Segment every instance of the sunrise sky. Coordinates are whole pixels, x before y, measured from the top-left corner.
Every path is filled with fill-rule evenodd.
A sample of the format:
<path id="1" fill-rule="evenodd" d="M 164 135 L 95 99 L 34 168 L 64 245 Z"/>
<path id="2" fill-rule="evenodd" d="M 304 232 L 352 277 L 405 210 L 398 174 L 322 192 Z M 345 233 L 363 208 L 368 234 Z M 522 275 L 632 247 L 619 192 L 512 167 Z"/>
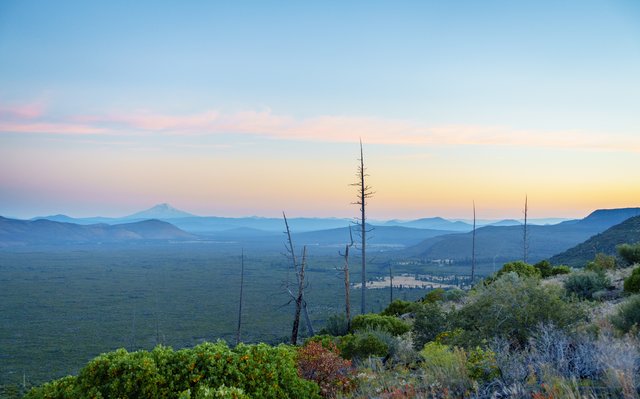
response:
<path id="1" fill-rule="evenodd" d="M 371 218 L 471 217 L 471 203 L 475 200 L 480 218 L 521 218 L 524 196 L 529 195 L 530 217 L 581 217 L 596 209 L 640 205 L 640 1 L 327 1 L 318 2 L 112 1 L 96 2 L 7 0 L 0 2 L 0 216 L 23 217 L 61 213 L 73 216 L 121 216 L 164 202 L 196 214 L 226 216 L 278 216 L 283 209 L 293 216 L 355 216 L 353 181 L 358 159 L 358 139 L 362 138 L 370 183 L 376 193 L 369 207 Z"/>

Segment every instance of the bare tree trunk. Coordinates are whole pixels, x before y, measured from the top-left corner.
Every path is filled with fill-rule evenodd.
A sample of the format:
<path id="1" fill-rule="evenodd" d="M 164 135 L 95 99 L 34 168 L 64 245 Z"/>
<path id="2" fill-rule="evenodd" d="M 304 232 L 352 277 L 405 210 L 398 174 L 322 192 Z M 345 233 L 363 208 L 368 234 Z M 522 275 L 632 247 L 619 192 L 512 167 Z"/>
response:
<path id="1" fill-rule="evenodd" d="M 344 278 L 345 292 L 345 308 L 347 323 L 347 328 L 350 329 L 351 318 L 350 295 L 350 286 L 349 265 L 349 261 L 348 259 L 349 255 L 349 251 L 350 245 L 346 245 L 345 254 Z"/>
<path id="2" fill-rule="evenodd" d="M 389 266 L 390 284 L 390 303 L 393 302 L 393 278 L 392 267 L 390 263 Z"/>
<path id="3" fill-rule="evenodd" d="M 236 345 L 240 344 L 241 322 L 242 316 L 243 294 L 244 267 L 244 252 L 242 249 L 241 258 L 241 271 L 240 290 L 240 294 L 238 314 L 238 319 L 236 337 Z"/>
<path id="4" fill-rule="evenodd" d="M 295 310 L 293 326 L 292 330 L 291 341 L 292 345 L 296 345 L 297 341 L 299 326 L 300 318 L 302 307 L 303 302 L 304 280 L 304 273 L 306 261 L 306 246 L 304 246 L 303 249 L 302 261 L 298 275 L 298 293 L 295 302 Z"/>
<path id="5" fill-rule="evenodd" d="M 345 312 L 347 323 L 347 329 L 350 329 L 351 317 L 350 294 L 350 286 L 349 263 L 349 253 L 350 247 L 352 247 L 354 243 L 351 228 L 349 225 L 350 243 L 345 245 L 345 250 L 344 254 L 340 254 L 344 259 L 344 266 L 341 268 L 336 268 L 337 271 L 343 272 L 344 276 L 345 300 Z"/>
<path id="6" fill-rule="evenodd" d="M 471 282 L 472 286 L 475 279 L 476 257 L 475 249 L 476 235 L 476 215 L 475 200 L 473 203 L 473 223 L 472 244 L 472 263 L 471 278 Z"/>
<path id="7" fill-rule="evenodd" d="M 298 284 L 300 283 L 299 278 L 298 265 L 296 257 L 290 230 L 286 216 L 283 211 L 283 217 L 285 222 L 288 245 L 287 249 L 290 254 L 292 260 L 294 271 L 296 275 L 296 281 Z M 311 320 L 308 314 L 307 304 L 303 297 L 302 304 L 302 311 L 304 315 L 308 333 L 310 337 L 311 336 L 315 335 L 311 322 Z"/>
<path id="8" fill-rule="evenodd" d="M 362 286 L 361 297 L 361 314 L 366 313 L 366 235 L 367 231 L 366 226 L 366 207 L 367 199 L 371 197 L 373 194 L 370 187 L 366 185 L 365 179 L 368 175 L 365 173 L 366 169 L 364 165 L 364 160 L 363 153 L 362 142 L 360 139 L 360 163 L 357 174 L 358 181 L 352 185 L 358 187 L 358 199 L 354 204 L 360 205 L 360 216 L 358 224 L 360 225 L 362 270 L 361 279 Z"/>
<path id="9" fill-rule="evenodd" d="M 524 217 L 524 222 L 523 243 L 523 259 L 524 263 L 527 263 L 528 255 L 528 244 L 527 229 L 528 207 L 528 196 L 525 196 Z"/>

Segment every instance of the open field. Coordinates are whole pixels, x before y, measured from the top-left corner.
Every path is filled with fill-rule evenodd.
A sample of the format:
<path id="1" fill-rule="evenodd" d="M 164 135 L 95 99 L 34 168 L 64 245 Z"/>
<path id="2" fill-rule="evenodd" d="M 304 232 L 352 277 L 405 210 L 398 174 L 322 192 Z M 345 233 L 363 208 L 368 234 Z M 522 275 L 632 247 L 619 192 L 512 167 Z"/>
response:
<path id="1" fill-rule="evenodd" d="M 180 347 L 192 346 L 204 340 L 224 339 L 234 343 L 237 315 L 240 257 L 240 248 L 227 244 L 191 244 L 120 246 L 100 246 L 0 252 L 0 384 L 21 383 L 24 375 L 28 384 L 35 384 L 75 372 L 90 359 L 100 353 L 122 347 L 129 349 L 149 349 L 158 344 Z M 256 252 L 246 249 L 244 302 L 242 339 L 248 342 L 263 341 L 273 343 L 286 340 L 289 335 L 293 310 L 283 289 L 287 278 L 294 279 L 288 260 L 276 250 Z M 325 251 L 316 255 L 311 248 L 307 275 L 309 284 L 307 295 L 311 317 L 317 331 L 321 328 L 328 316 L 343 311 L 343 284 L 334 267 L 342 265 L 342 259 Z M 389 303 L 388 289 L 374 289 L 368 293 L 368 309 L 379 312 Z M 426 294 L 424 289 L 395 288 L 394 299 L 416 299 Z M 383 278 L 388 272 L 386 264 L 378 264 L 374 258 L 367 275 L 371 279 Z M 353 283 L 360 280 L 358 257 L 351 258 Z M 424 266 L 408 265 L 396 272 L 426 271 Z M 359 309 L 359 295 L 352 293 L 352 309 Z M 440 266 L 439 273 L 447 272 Z"/>

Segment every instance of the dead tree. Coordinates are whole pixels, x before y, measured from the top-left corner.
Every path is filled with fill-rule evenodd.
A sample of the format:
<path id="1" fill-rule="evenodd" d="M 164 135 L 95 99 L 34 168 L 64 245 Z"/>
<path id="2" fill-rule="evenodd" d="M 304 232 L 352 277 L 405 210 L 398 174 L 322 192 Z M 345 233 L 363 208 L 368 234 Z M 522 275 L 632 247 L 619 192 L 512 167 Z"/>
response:
<path id="1" fill-rule="evenodd" d="M 359 164 L 356 176 L 357 176 L 357 181 L 351 185 L 356 187 L 358 191 L 357 197 L 357 201 L 352 204 L 360 205 L 360 215 L 356 222 L 356 224 L 360 227 L 361 243 L 361 256 L 362 268 L 361 281 L 362 285 L 361 298 L 361 314 L 365 314 L 366 302 L 366 233 L 368 232 L 366 226 L 366 208 L 367 200 L 373 196 L 373 192 L 370 186 L 366 185 L 366 177 L 368 177 L 364 163 L 362 142 L 360 139 L 360 153 Z"/>
<path id="2" fill-rule="evenodd" d="M 389 263 L 389 267 L 390 283 L 390 303 L 394 302 L 393 301 L 393 275 L 391 263 Z"/>
<path id="3" fill-rule="evenodd" d="M 303 297 L 304 287 L 304 274 L 306 262 L 306 246 L 304 246 L 302 256 L 302 263 L 300 264 L 299 273 L 297 273 L 298 279 L 298 290 L 297 295 L 295 299 L 295 311 L 291 339 L 291 344 L 295 346 L 297 343 L 298 332 L 299 328 L 300 316 L 304 301 Z"/>
<path id="4" fill-rule="evenodd" d="M 526 195 L 525 198 L 524 213 L 523 246 L 523 262 L 527 264 L 528 254 L 528 239 L 527 235 L 528 231 L 527 230 L 528 208 L 528 198 Z"/>
<path id="5" fill-rule="evenodd" d="M 238 319 L 236 337 L 236 345 L 240 344 L 241 322 L 242 316 L 243 294 L 244 269 L 244 252 L 242 249 L 241 256 L 241 270 L 240 289 L 240 293 L 238 313 Z"/>
<path id="6" fill-rule="evenodd" d="M 350 225 L 349 227 L 350 239 L 350 243 L 345 245 L 345 250 L 344 254 L 340 254 L 344 259 L 344 264 L 342 268 L 336 268 L 339 272 L 343 272 L 344 276 L 345 298 L 345 311 L 347 323 L 347 329 L 350 329 L 351 317 L 350 294 L 350 286 L 349 263 L 349 249 L 354 245 L 352 233 Z"/>
<path id="7" fill-rule="evenodd" d="M 297 260 L 292 239 L 290 230 L 286 216 L 283 211 L 283 216 L 286 228 L 287 240 L 286 248 L 289 256 L 291 258 L 294 272 L 296 276 L 296 281 L 299 287 L 300 283 L 300 274 Z M 305 318 L 306 323 L 309 336 L 315 335 L 311 322 L 311 320 L 308 314 L 307 305 L 306 301 L 303 295 L 301 304 L 302 308 L 302 312 Z M 288 289 L 290 295 L 294 300 L 295 298 Z"/>
<path id="8" fill-rule="evenodd" d="M 475 249 L 476 237 L 476 214 L 475 201 L 473 201 L 473 221 L 472 242 L 472 261 L 471 278 L 471 282 L 472 286 L 475 279 L 476 257 Z"/>

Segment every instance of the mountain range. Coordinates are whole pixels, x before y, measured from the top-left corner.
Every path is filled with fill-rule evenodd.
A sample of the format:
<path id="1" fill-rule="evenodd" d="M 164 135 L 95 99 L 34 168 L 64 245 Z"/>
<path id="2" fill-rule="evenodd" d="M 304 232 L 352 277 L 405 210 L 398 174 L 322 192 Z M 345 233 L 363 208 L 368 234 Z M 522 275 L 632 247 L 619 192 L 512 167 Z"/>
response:
<path id="1" fill-rule="evenodd" d="M 174 208 L 167 204 L 160 204 L 149 209 L 120 218 L 73 218 L 62 215 L 35 218 L 29 221 L 0 218 L 0 246 L 103 242 L 138 242 L 146 240 L 213 240 L 219 242 L 232 242 L 265 248 L 281 248 L 284 224 L 281 218 L 246 217 L 242 218 L 210 217 L 197 216 Z M 471 257 L 472 234 L 470 225 L 462 221 L 452 221 L 438 217 L 404 221 L 372 221 L 369 246 L 372 251 L 396 250 L 393 256 L 424 260 L 447 259 L 457 262 L 467 262 Z M 527 254 L 529 262 L 552 257 L 629 218 L 640 214 L 640 208 L 598 209 L 583 219 L 566 221 L 549 225 L 528 224 Z M 502 220 L 476 228 L 476 257 L 479 262 L 504 261 L 522 259 L 524 251 L 523 226 L 516 220 Z M 334 250 L 349 242 L 349 229 L 354 227 L 351 220 L 343 218 L 289 218 L 289 224 L 298 245 L 307 245 Z M 353 235 L 357 243 L 358 238 L 354 228 Z"/>

